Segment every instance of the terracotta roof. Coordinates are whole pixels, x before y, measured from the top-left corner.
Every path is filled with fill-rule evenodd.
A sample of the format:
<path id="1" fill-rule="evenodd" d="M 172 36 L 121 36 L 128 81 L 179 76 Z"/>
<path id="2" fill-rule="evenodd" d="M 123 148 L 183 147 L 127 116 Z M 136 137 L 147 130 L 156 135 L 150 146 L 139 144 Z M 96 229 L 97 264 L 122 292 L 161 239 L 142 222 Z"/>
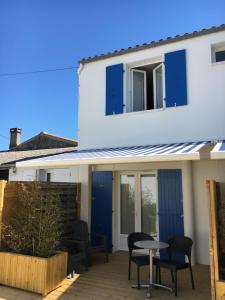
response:
<path id="1" fill-rule="evenodd" d="M 214 26 L 210 28 L 206 29 L 203 29 L 199 31 L 194 31 L 190 33 L 186 33 L 182 35 L 177 35 L 173 37 L 169 37 L 155 41 L 153 41 L 139 45 L 138 45 L 124 49 L 115 50 L 115 51 L 93 56 L 91 57 L 81 59 L 81 60 L 78 62 L 83 64 L 104 59 L 129 53 L 138 51 L 155 47 L 171 43 L 177 42 L 183 40 L 197 37 L 209 34 L 214 33 L 225 30 L 225 24 L 223 24 L 219 26 Z"/>

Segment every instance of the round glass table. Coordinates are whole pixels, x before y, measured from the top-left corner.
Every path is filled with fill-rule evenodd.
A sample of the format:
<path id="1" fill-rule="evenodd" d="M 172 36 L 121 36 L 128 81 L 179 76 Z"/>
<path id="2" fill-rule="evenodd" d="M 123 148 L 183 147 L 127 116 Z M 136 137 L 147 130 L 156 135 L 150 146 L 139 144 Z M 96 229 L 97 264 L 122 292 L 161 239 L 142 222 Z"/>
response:
<path id="1" fill-rule="evenodd" d="M 166 243 L 158 241 L 149 240 L 145 240 L 143 241 L 139 241 L 135 243 L 135 246 L 145 249 L 148 249 L 149 251 L 149 275 L 150 273 L 149 284 L 144 286 L 148 288 L 147 295 L 147 297 L 150 298 L 152 297 L 152 290 L 154 286 L 161 288 L 166 289 L 172 292 L 172 288 L 165 286 L 161 284 L 155 283 L 153 280 L 153 257 L 155 254 L 157 250 L 164 249 L 168 247 L 169 245 Z"/>

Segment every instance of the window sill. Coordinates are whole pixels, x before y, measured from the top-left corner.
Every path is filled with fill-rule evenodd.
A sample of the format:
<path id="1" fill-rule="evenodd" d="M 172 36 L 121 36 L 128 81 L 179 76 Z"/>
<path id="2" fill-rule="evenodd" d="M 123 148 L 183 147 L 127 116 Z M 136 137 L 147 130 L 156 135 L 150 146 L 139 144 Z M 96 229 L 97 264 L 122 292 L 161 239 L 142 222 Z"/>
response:
<path id="1" fill-rule="evenodd" d="M 165 111 L 166 108 L 161 108 L 159 109 L 145 110 L 141 111 L 129 112 L 124 112 L 119 114 L 115 114 L 104 116 L 107 117 L 120 117 L 129 116 L 127 117 L 137 115 L 149 114 Z"/>
<path id="2" fill-rule="evenodd" d="M 220 61 L 222 62 L 212 62 L 211 64 L 212 66 L 223 65 L 225 64 L 225 61 Z"/>
<path id="3" fill-rule="evenodd" d="M 134 115 L 144 114 L 155 113 L 164 111 L 166 108 L 162 108 L 158 109 L 145 110 L 141 111 L 129 112 L 124 112 L 123 115 L 131 116 Z"/>

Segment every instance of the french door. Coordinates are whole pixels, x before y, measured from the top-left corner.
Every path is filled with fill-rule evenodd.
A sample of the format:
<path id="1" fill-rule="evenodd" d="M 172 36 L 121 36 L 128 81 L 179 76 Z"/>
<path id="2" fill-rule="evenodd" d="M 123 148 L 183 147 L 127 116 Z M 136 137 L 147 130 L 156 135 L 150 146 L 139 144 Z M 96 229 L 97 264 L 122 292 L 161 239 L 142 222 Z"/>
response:
<path id="1" fill-rule="evenodd" d="M 141 231 L 149 234 L 155 238 L 159 237 L 158 236 L 158 212 L 157 189 L 157 182 L 155 173 L 147 172 L 133 172 L 129 173 L 120 173 L 119 192 L 119 206 L 120 210 L 119 219 L 119 246 L 120 250 L 127 250 L 127 238 L 129 233 Z"/>

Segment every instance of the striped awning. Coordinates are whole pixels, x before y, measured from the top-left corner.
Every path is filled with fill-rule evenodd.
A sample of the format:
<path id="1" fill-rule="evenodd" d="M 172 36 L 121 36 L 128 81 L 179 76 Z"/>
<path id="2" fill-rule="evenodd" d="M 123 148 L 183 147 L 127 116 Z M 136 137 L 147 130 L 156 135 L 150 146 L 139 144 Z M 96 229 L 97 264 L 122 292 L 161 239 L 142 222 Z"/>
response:
<path id="1" fill-rule="evenodd" d="M 225 159 L 225 141 L 222 141 L 218 142 L 212 150 L 210 156 L 211 154 L 211 159 Z"/>
<path id="2" fill-rule="evenodd" d="M 209 142 L 195 142 L 193 143 L 179 143 L 159 145 L 151 145 L 127 147 L 96 149 L 83 150 L 66 153 L 33 159 L 31 160 L 21 161 L 16 163 L 16 167 L 57 167 L 77 165 L 86 164 L 99 164 L 118 163 L 141 162 L 166 161 L 196 160 L 200 159 L 200 149 L 205 146 Z"/>

